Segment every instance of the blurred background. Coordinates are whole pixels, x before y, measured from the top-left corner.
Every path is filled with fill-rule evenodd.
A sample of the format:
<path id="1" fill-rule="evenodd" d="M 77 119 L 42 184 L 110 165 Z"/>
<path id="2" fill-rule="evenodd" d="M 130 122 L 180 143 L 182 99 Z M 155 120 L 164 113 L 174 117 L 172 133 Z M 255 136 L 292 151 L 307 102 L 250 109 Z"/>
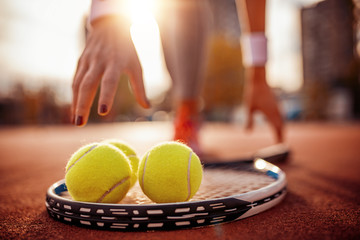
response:
<path id="1" fill-rule="evenodd" d="M 267 66 L 268 81 L 278 97 L 284 118 L 288 121 L 352 121 L 360 118 L 359 54 L 360 50 L 360 0 L 267 0 L 267 34 L 269 41 L 269 60 Z M 0 8 L 0 126 L 58 124 L 70 124 L 71 85 L 77 62 L 85 43 L 86 19 L 89 11 L 90 1 L 52 0 L 1 0 Z M 202 108 L 205 120 L 227 122 L 243 124 L 246 118 L 243 102 L 244 70 L 242 66 L 241 51 L 239 40 L 241 34 L 234 0 L 210 0 L 214 18 L 213 32 L 209 39 L 210 52 L 205 84 L 202 95 Z M 153 106 L 151 109 L 142 109 L 135 101 L 125 76 L 120 83 L 114 106 L 109 115 L 105 117 L 97 116 L 97 99 L 93 107 L 89 122 L 93 123 L 131 121 L 168 121 L 172 119 L 171 88 L 171 81 L 165 68 L 157 26 L 145 4 L 139 4 L 134 0 L 134 7 L 130 10 L 133 20 L 132 37 L 143 65 L 146 89 Z M 264 122 L 260 114 L 256 121 Z"/>

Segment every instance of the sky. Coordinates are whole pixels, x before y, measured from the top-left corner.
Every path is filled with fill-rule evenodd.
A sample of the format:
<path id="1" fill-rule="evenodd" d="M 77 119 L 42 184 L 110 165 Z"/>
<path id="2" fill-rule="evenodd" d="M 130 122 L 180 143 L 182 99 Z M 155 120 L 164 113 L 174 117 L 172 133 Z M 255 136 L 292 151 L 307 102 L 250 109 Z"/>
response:
<path id="1" fill-rule="evenodd" d="M 30 88 L 35 88 L 48 81 L 52 81 L 60 86 L 65 101 L 71 101 L 71 83 L 79 56 L 83 48 L 83 25 L 90 6 L 90 0 L 1 0 L 0 5 L 0 93 L 6 91 L 15 75 L 24 79 L 24 84 Z M 267 11 L 267 31 L 269 44 L 268 82 L 275 87 L 280 87 L 288 91 L 294 91 L 301 87 L 302 79 L 301 50 L 299 20 L 299 7 L 316 2 L 316 0 L 268 0 Z M 156 23 L 150 19 L 146 12 L 137 11 L 133 9 L 134 15 L 140 16 L 142 21 L 147 23 L 145 34 L 135 26 L 132 30 L 133 38 L 143 64 L 146 88 L 159 89 L 159 92 L 164 91 L 170 87 L 169 78 L 164 68 Z M 138 6 L 140 0 L 131 0 Z"/>

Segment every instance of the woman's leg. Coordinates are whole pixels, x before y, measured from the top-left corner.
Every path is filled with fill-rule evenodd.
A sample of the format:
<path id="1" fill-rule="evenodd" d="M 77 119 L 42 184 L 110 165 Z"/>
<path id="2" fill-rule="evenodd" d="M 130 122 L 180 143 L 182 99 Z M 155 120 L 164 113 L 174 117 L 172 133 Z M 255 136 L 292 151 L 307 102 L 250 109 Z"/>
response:
<path id="1" fill-rule="evenodd" d="M 180 140 L 186 143 L 196 151 L 199 152 L 198 139 L 199 119 L 199 101 L 202 88 L 208 48 L 207 41 L 210 28 L 210 12 L 207 1 L 202 0 L 198 1 L 170 0 L 161 2 L 164 4 L 158 20 L 166 64 L 173 82 L 173 91 L 174 105 L 176 113 L 174 122 L 175 140 Z"/>

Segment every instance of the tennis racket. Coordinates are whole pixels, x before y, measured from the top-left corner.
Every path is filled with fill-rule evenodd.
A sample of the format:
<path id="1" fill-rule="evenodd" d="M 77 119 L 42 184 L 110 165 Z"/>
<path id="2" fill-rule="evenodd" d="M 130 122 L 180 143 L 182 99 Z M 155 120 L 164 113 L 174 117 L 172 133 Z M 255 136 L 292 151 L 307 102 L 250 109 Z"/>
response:
<path id="1" fill-rule="evenodd" d="M 168 230 L 201 227 L 239 220 L 264 211 L 278 204 L 286 196 L 286 175 L 280 168 L 265 160 L 283 161 L 288 157 L 289 152 L 287 147 L 283 145 L 275 145 L 269 148 L 258 151 L 253 158 L 238 159 L 230 162 L 217 162 L 212 159 L 211 163 L 205 163 L 203 181 L 196 195 L 188 202 L 157 204 L 150 201 L 142 192 L 140 187 L 137 183 L 119 204 L 109 204 L 74 201 L 68 193 L 64 180 L 59 181 L 50 186 L 47 192 L 45 205 L 50 216 L 58 221 L 79 226 L 100 229 L 130 231 Z"/>

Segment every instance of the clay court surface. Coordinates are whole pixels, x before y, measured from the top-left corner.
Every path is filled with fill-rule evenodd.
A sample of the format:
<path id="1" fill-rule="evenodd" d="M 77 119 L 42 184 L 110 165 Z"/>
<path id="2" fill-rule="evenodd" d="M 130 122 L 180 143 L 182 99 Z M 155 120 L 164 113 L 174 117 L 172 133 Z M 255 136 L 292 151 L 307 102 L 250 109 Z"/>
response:
<path id="1" fill-rule="evenodd" d="M 127 141 L 142 155 L 149 147 L 161 141 L 171 139 L 172 129 L 170 123 L 119 123 L 103 125 L 89 125 L 83 128 L 78 128 L 71 126 L 14 127 L 0 128 L 0 239 L 169 239 L 173 240 L 178 239 L 360 239 L 360 123 L 344 124 L 316 123 L 288 124 L 286 131 L 286 142 L 291 148 L 291 157 L 287 162 L 277 165 L 286 172 L 288 181 L 288 193 L 284 201 L 275 207 L 258 215 L 235 222 L 197 229 L 154 232 L 123 232 L 92 230 L 64 224 L 49 217 L 45 207 L 45 195 L 47 188 L 55 182 L 63 178 L 65 165 L 70 155 L 83 144 L 108 138 L 118 138 Z M 201 132 L 201 139 L 205 151 L 226 158 L 249 155 L 257 149 L 271 145 L 273 140 L 270 130 L 265 126 L 258 127 L 251 133 L 245 132 L 241 126 L 222 124 L 206 124 Z"/>

